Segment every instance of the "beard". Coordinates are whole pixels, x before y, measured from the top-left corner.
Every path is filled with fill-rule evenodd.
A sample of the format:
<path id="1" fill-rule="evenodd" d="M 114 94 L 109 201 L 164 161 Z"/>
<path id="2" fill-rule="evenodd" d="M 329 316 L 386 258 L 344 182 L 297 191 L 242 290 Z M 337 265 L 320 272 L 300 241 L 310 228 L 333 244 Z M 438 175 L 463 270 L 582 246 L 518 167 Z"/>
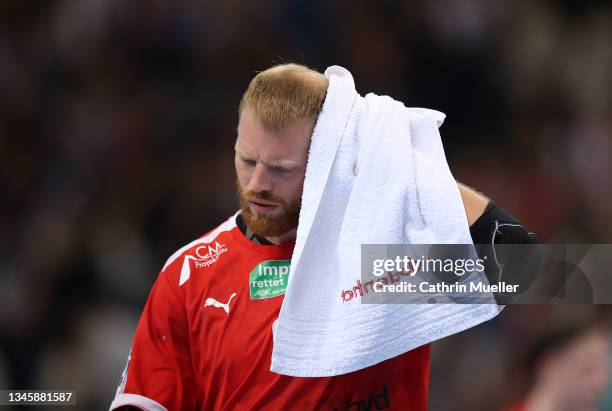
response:
<path id="1" fill-rule="evenodd" d="M 262 237 L 274 237 L 279 236 L 297 228 L 299 219 L 299 214 L 301 206 L 301 196 L 302 190 L 300 189 L 297 196 L 290 201 L 274 195 L 268 191 L 264 191 L 257 193 L 253 191 L 245 191 L 241 185 L 239 180 L 237 180 L 237 194 L 243 218 L 248 228 L 256 235 Z M 256 201 L 259 200 L 267 201 L 275 203 L 281 210 L 280 214 L 273 216 L 260 215 L 252 211 L 249 205 L 249 201 Z"/>

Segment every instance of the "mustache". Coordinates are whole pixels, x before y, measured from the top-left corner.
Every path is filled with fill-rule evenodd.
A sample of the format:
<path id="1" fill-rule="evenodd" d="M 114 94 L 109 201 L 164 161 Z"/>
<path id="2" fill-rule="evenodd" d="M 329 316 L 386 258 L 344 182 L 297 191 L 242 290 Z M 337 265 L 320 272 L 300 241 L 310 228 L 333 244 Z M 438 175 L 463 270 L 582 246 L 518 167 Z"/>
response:
<path id="1" fill-rule="evenodd" d="M 281 198 L 272 194 L 272 193 L 268 191 L 256 192 L 252 191 L 242 192 L 242 197 L 248 201 L 255 200 L 260 200 L 274 202 L 284 204 L 284 200 Z"/>

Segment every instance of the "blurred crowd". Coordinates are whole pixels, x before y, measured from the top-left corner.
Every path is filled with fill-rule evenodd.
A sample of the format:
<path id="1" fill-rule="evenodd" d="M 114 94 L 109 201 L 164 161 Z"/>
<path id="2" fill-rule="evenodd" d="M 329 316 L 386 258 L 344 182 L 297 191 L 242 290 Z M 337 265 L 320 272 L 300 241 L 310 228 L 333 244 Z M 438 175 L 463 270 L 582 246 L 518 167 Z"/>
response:
<path id="1" fill-rule="evenodd" d="M 499 0 L 337 1 L 313 0 L 206 1 L 198 0 L 70 0 L 8 1 L 0 6 L 0 389 L 56 388 L 77 389 L 78 409 L 105 409 L 109 405 L 126 358 L 136 323 L 156 274 L 170 253 L 222 222 L 236 208 L 233 157 L 238 102 L 253 73 L 278 63 L 294 61 L 322 71 L 334 63 L 350 69 L 359 91 L 390 95 L 410 105 L 437 109 L 448 114 L 441 131 L 451 169 L 458 180 L 481 191 L 512 213 L 545 242 L 611 243 L 612 234 L 612 6 L 606 1 Z M 434 345 L 431 384 L 431 410 L 497 410 L 525 397 L 530 389 L 526 356 L 540 338 L 557 328 L 612 319 L 604 306 L 511 306 L 492 322 Z M 599 409 L 612 409 L 612 401 L 603 399 Z"/>

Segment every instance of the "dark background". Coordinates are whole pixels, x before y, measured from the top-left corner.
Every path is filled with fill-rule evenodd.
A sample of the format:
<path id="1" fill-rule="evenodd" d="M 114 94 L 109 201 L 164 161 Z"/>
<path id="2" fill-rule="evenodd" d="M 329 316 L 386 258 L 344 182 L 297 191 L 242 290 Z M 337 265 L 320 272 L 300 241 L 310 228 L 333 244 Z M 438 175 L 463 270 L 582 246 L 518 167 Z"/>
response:
<path id="1" fill-rule="evenodd" d="M 437 109 L 448 114 L 441 131 L 451 169 L 457 179 L 480 190 L 511 212 L 544 242 L 603 243 L 612 242 L 612 8 L 607 1 L 441 0 L 358 2 L 313 0 L 213 1 L 75 0 L 21 1 L 0 1 L 0 389 L 69 388 L 78 390 L 78 409 L 107 409 L 114 394 L 137 321 L 153 281 L 166 258 L 178 248 L 219 224 L 235 211 L 233 152 L 239 98 L 255 73 L 279 62 L 299 62 L 321 71 L 330 65 L 339 64 L 352 71 L 359 93 L 387 94 L 410 105 Z M 431 410 L 494 410 L 521 397 L 528 387 L 519 358 L 536 338 L 555 327 L 588 321 L 603 312 L 601 306 L 513 306 L 487 324 L 434 345 L 431 384 Z"/>

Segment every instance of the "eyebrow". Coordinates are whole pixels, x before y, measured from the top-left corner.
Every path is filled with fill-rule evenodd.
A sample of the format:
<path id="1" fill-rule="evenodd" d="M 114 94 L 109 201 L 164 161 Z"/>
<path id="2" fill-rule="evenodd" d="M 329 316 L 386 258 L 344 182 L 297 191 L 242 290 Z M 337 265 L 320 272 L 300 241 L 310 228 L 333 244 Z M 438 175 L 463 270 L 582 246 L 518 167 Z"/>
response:
<path id="1" fill-rule="evenodd" d="M 274 160 L 269 162 L 264 162 L 264 164 L 271 167 L 290 168 L 295 168 L 299 166 L 299 162 L 293 160 L 283 159 Z M 235 149 L 241 160 L 247 160 L 258 161 L 254 157 L 242 152 L 240 149 Z"/>
<path id="2" fill-rule="evenodd" d="M 235 150 L 237 154 L 238 154 L 241 159 L 250 159 L 254 156 L 251 156 L 241 151 L 240 149 L 236 148 Z"/>
<path id="3" fill-rule="evenodd" d="M 277 167 L 290 169 L 291 168 L 295 168 L 299 165 L 297 161 L 279 159 L 281 160 L 276 160 L 266 164 L 273 167 Z"/>

